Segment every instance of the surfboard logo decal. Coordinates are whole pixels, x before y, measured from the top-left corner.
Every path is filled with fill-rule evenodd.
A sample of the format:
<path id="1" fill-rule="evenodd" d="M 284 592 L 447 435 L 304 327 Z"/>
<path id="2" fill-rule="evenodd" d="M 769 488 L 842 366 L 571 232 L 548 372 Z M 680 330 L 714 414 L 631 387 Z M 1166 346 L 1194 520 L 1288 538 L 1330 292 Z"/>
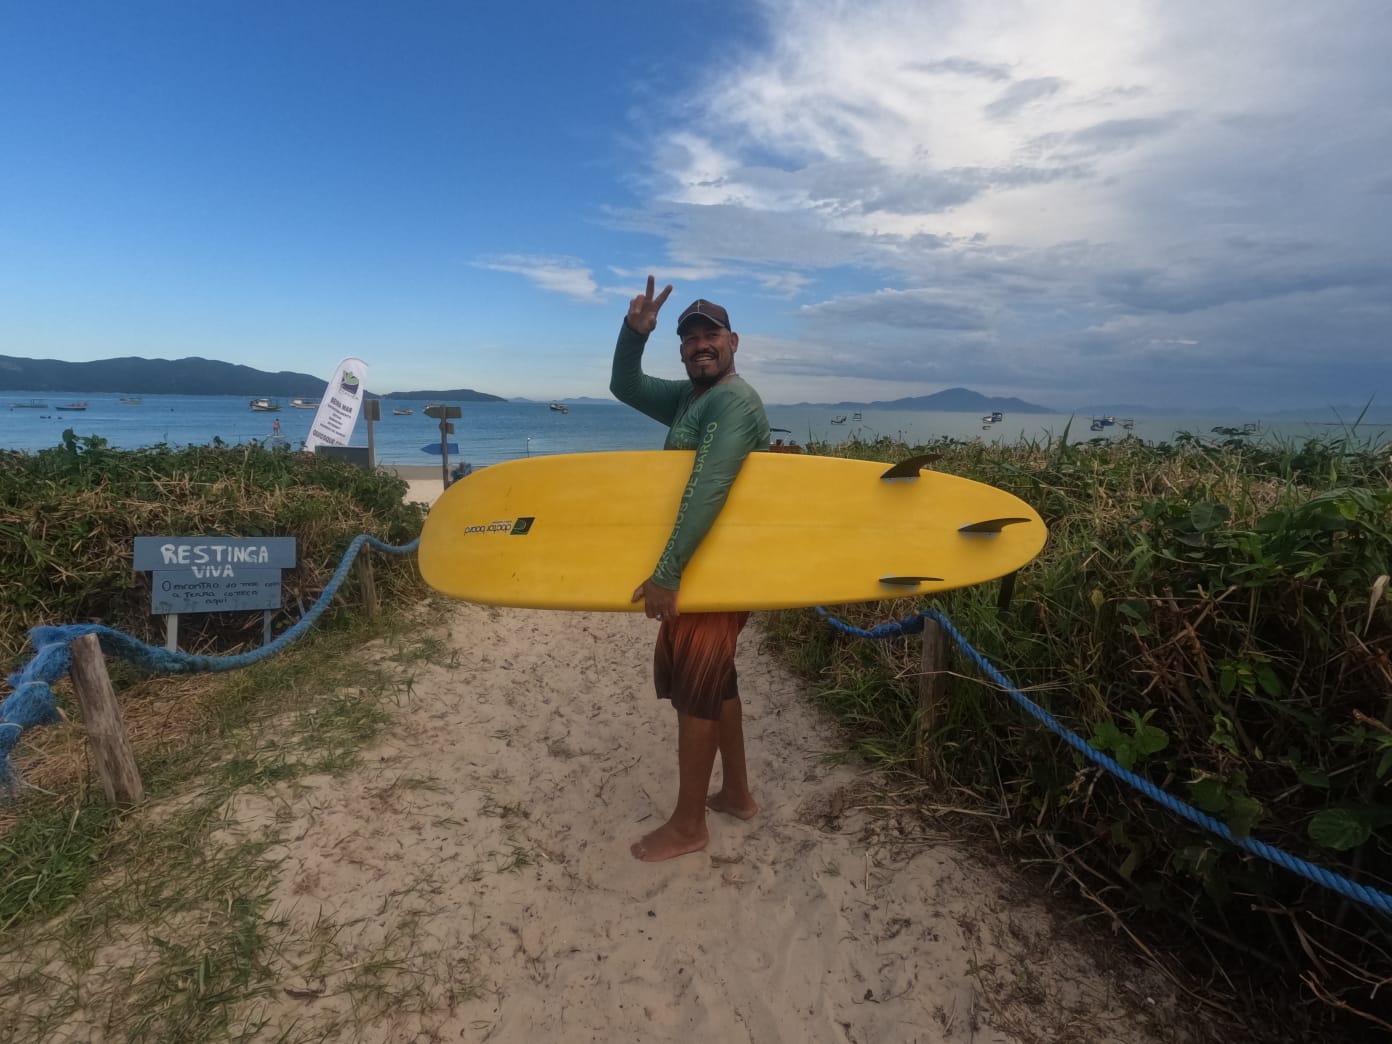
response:
<path id="1" fill-rule="evenodd" d="M 490 522 L 464 526 L 463 532 L 465 535 L 488 534 L 528 535 L 536 516 L 524 516 L 513 519 L 503 519 Z"/>

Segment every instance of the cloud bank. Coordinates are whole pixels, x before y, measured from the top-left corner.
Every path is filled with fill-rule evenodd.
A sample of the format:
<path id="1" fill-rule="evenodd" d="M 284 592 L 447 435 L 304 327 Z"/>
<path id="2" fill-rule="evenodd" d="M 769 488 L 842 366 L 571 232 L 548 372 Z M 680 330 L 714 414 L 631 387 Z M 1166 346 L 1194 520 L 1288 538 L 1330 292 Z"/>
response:
<path id="1" fill-rule="evenodd" d="M 819 380 L 902 381 L 907 394 L 962 383 L 1059 404 L 1106 400 L 1280 408 L 1392 389 L 1386 337 L 1392 315 L 1392 266 L 1385 260 L 1392 227 L 1392 67 L 1383 52 L 1392 35 L 1392 6 L 1373 0 L 1342 0 L 1314 7 L 1288 2 L 1012 2 L 997 4 L 764 0 L 761 37 L 711 63 L 708 77 L 672 104 L 672 118 L 650 148 L 643 203 L 609 212 L 613 224 L 659 237 L 675 267 L 723 274 L 763 297 L 763 330 L 743 334 L 765 377 L 808 391 Z M 569 293 L 596 292 L 587 272 L 564 266 L 527 273 Z"/>

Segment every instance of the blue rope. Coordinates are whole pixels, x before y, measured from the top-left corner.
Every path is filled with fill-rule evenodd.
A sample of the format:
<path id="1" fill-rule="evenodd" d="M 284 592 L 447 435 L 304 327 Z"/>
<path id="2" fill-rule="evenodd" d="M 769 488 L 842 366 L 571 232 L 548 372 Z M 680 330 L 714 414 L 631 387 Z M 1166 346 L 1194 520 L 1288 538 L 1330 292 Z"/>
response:
<path id="1" fill-rule="evenodd" d="M 969 644 L 944 615 L 937 610 L 926 609 L 913 616 L 864 630 L 832 617 L 823 607 L 816 610 L 835 628 L 855 637 L 881 639 L 922 632 L 926 619 L 932 619 L 950 636 L 965 655 L 970 659 L 1019 706 L 1089 760 L 1132 786 L 1167 809 L 1248 852 L 1256 855 L 1348 898 L 1372 907 L 1385 914 L 1392 914 L 1392 895 L 1359 883 L 1250 837 L 1237 837 L 1225 823 L 1177 798 L 1121 765 L 1108 755 L 1097 750 L 1016 689 L 1006 677 Z"/>
<path id="2" fill-rule="evenodd" d="M 190 654 L 148 645 L 123 632 L 97 624 L 38 626 L 28 632 L 36 655 L 20 670 L 7 678 L 14 691 L 0 705 L 0 787 L 13 790 L 16 780 L 8 758 L 24 732 L 33 726 L 55 723 L 59 719 L 51 687 L 71 668 L 70 642 L 83 635 L 96 634 L 106 655 L 119 655 L 150 671 L 173 674 L 228 671 L 239 669 L 273 656 L 304 635 L 330 604 L 363 546 L 401 555 L 418 549 L 419 539 L 402 546 L 392 546 L 364 533 L 351 542 L 343 558 L 318 599 L 303 617 L 270 643 L 248 653 L 219 657 Z"/>

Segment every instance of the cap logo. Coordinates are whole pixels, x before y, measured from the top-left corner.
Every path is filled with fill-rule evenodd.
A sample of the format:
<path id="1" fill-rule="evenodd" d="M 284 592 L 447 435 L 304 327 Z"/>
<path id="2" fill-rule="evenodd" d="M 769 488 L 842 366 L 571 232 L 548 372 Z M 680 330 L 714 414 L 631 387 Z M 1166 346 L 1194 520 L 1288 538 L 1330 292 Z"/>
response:
<path id="1" fill-rule="evenodd" d="M 705 299 L 698 299 L 684 310 L 678 320 L 677 330 L 680 334 L 683 327 L 690 319 L 700 317 L 726 330 L 731 329 L 728 313 L 724 308 Z"/>

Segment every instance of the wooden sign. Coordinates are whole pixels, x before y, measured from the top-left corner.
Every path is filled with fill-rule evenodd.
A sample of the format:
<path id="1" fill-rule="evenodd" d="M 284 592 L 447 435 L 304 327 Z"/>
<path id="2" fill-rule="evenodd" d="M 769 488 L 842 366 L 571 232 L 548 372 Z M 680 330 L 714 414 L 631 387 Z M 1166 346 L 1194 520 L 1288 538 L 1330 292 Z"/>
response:
<path id="1" fill-rule="evenodd" d="M 149 536 L 134 539 L 134 569 L 152 572 L 151 612 L 167 617 L 167 648 L 177 648 L 177 619 L 180 614 L 257 610 L 264 612 L 263 630 L 266 643 L 270 641 L 270 610 L 281 607 L 281 571 L 296 565 L 296 542 L 294 537 L 220 537 L 198 536 L 165 537 Z"/>

